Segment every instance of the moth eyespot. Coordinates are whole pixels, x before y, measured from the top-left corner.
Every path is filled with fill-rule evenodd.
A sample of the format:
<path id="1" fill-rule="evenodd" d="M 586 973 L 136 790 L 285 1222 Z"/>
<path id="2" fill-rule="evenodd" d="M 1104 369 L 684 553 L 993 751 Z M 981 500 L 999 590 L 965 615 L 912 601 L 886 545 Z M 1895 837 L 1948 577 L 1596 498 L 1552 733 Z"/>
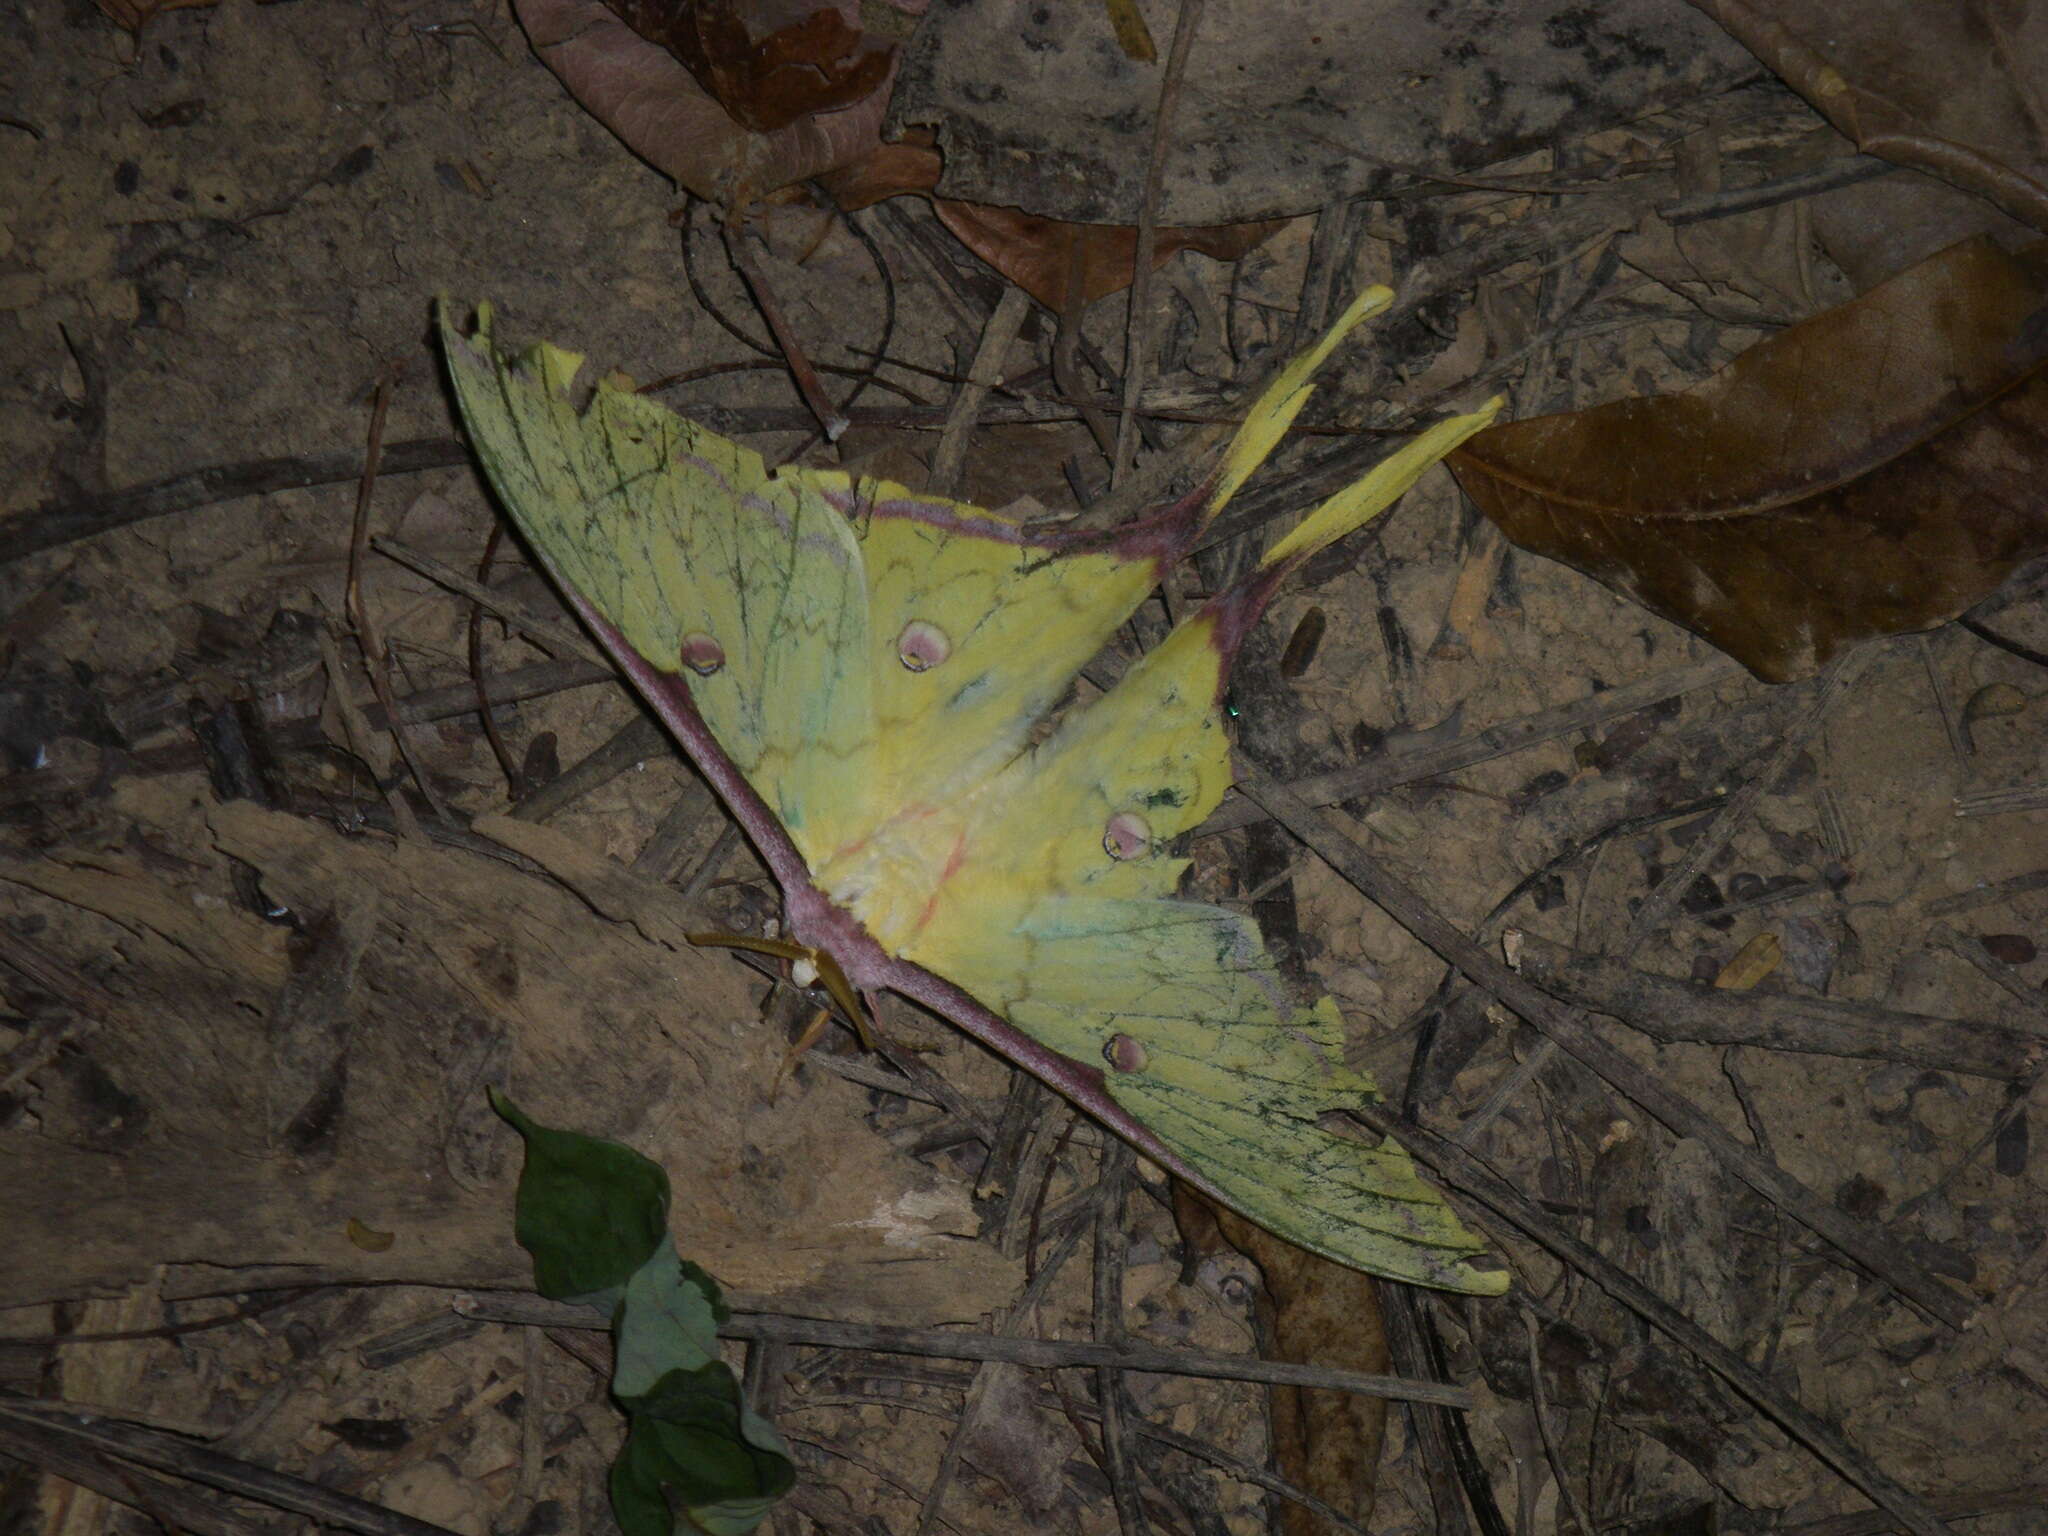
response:
<path id="1" fill-rule="evenodd" d="M 1118 1034 L 1110 1038 L 1105 1044 L 1103 1051 L 1104 1060 L 1116 1071 L 1126 1073 L 1142 1071 L 1147 1064 L 1147 1052 L 1142 1044 L 1128 1035 Z"/>
<path id="2" fill-rule="evenodd" d="M 722 646 L 711 635 L 700 632 L 691 632 L 683 637 L 680 652 L 681 663 L 696 675 L 708 677 L 720 671 L 725 666 L 726 656 Z"/>
<path id="3" fill-rule="evenodd" d="M 944 662 L 950 655 L 950 642 L 943 630 L 928 621 L 912 620 L 900 633 L 897 644 L 899 659 L 905 668 L 914 673 L 921 673 Z"/>
<path id="4" fill-rule="evenodd" d="M 1136 812 L 1123 812 L 1113 817 L 1106 823 L 1103 840 L 1104 851 L 1113 859 L 1124 860 L 1136 857 L 1151 850 L 1152 834 L 1148 821 Z"/>

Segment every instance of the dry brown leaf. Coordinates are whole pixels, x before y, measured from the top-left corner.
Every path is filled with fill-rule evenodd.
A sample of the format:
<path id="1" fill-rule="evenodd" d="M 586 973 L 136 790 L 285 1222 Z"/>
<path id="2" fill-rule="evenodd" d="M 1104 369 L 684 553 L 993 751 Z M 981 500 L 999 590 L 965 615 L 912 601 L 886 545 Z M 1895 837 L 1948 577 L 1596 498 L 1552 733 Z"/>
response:
<path id="1" fill-rule="evenodd" d="M 1955 245 L 1853 301 L 1768 338 L 1692 391 L 1618 401 L 1583 412 L 1524 420 L 1482 432 L 1448 460 L 1466 491 L 1518 546 L 1570 564 L 1718 645 L 1770 682 L 1807 676 L 1855 640 L 1933 626 L 1971 607 L 2048 544 L 2048 500 L 2042 493 L 2048 431 L 2048 242 L 2014 255 L 1984 237 Z"/>
<path id="2" fill-rule="evenodd" d="M 1767 7 L 1744 0 L 1693 0 L 1827 117 L 1864 152 L 1925 170 L 1992 200 L 2014 216 L 2048 232 L 2048 121 L 2041 106 L 2048 97 L 2048 5 L 2030 3 L 1929 5 L 1922 0 L 1776 0 Z"/>
<path id="3" fill-rule="evenodd" d="M 664 48 L 688 67 L 697 80 L 742 126 L 767 134 L 812 114 L 847 108 L 875 91 L 889 74 L 894 48 L 865 46 L 864 34 L 830 3 L 778 27 L 773 22 L 789 8 L 764 0 L 607 0 L 611 8 L 640 36 Z"/>
<path id="4" fill-rule="evenodd" d="M 638 35 L 604 0 L 515 0 L 515 8 L 535 51 L 580 103 L 640 156 L 698 196 L 720 203 L 739 203 L 860 160 L 879 145 L 879 126 L 888 95 L 886 71 L 863 98 L 839 110 L 807 112 L 770 132 L 756 132 L 738 122 L 672 53 Z"/>

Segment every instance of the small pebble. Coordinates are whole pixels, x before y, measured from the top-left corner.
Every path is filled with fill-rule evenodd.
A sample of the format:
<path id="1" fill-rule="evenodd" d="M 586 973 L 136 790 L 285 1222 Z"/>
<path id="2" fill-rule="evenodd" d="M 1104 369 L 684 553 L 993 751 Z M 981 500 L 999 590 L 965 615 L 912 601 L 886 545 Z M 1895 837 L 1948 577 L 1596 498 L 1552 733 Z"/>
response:
<path id="1" fill-rule="evenodd" d="M 2022 933 L 1981 935 L 1980 942 L 1987 954 L 2008 965 L 2019 966 L 2028 964 L 2037 958 L 2038 950 L 2035 942 Z"/>

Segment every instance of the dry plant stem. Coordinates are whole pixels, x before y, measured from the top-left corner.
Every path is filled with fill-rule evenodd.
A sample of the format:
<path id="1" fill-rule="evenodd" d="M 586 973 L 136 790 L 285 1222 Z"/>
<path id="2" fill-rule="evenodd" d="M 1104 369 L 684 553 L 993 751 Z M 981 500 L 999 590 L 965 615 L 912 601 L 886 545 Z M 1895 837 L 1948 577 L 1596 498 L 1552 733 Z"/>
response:
<path id="1" fill-rule="evenodd" d="M 1880 1234 L 1851 1219 L 1761 1154 L 1741 1144 L 1714 1118 L 1598 1036 L 1582 1016 L 1555 1001 L 1471 941 L 1407 885 L 1380 867 L 1361 845 L 1271 777 L 1255 771 L 1240 776 L 1239 785 L 1357 889 L 1438 954 L 1676 1134 L 1698 1138 L 1726 1168 L 1951 1327 L 1962 1327 L 1971 1311 L 1969 1302 L 1903 1254 Z"/>
<path id="2" fill-rule="evenodd" d="M 1111 478 L 1112 487 L 1121 484 L 1131 470 L 1137 442 L 1137 414 L 1150 361 L 1150 297 L 1157 240 L 1157 212 L 1166 159 L 1172 143 L 1172 128 L 1188 59 L 1204 8 L 1204 0 L 1179 0 L 1175 31 L 1161 80 L 1135 242 L 1133 277 L 1129 298 L 1122 415 L 1119 424 Z"/>
<path id="3" fill-rule="evenodd" d="M 980 1416 L 996 1377 L 987 1360 L 977 1369 L 967 1393 L 956 1428 L 949 1439 L 939 1465 L 922 1500 L 916 1536 L 927 1536 L 940 1520 L 944 1498 L 955 1477 L 970 1432 Z M 1081 1228 L 1078 1224 L 1069 1230 L 1006 1316 L 997 1319 L 997 1338 L 1009 1337 L 1034 1318 L 1036 1310 L 1055 1277 L 1078 1244 Z"/>
<path id="4" fill-rule="evenodd" d="M 505 739 L 484 692 L 483 618 L 486 610 L 481 603 L 471 601 L 466 625 L 467 657 L 470 677 L 477 700 L 478 717 L 490 748 L 506 780 L 509 795 L 515 803 L 525 797 L 527 789 L 522 762 L 515 757 Z M 477 585 L 488 591 L 488 581 L 503 534 L 504 523 L 494 522 L 486 538 L 478 566 Z"/>
<path id="5" fill-rule="evenodd" d="M 1590 728 L 1658 702 L 1713 685 L 1741 673 L 1740 665 L 1721 656 L 1659 674 L 1408 752 L 1384 754 L 1357 765 L 1290 782 L 1289 789 L 1308 804 L 1320 807 L 1377 794 L 1398 786 L 1455 772 L 1568 734 Z M 1198 829 L 1197 836 L 1211 835 L 1269 819 L 1261 808 L 1243 796 L 1233 796 Z"/>
<path id="6" fill-rule="evenodd" d="M 1823 676 L 1817 693 L 1802 715 L 1789 728 L 1765 766 L 1730 796 L 1725 807 L 1648 897 L 1632 920 L 1624 953 L 1630 953 L 1667 924 L 1692 883 L 1747 823 L 1757 802 L 1776 785 L 1818 731 L 1840 696 L 1857 681 L 1878 652 L 1878 646 L 1864 645 L 1835 661 Z"/>
<path id="7" fill-rule="evenodd" d="M 1960 726 L 1959 717 L 1939 668 L 1934 652 L 1932 634 L 1922 633 L 1916 637 L 1916 646 L 1942 726 L 1952 754 L 1960 768 L 1968 772 L 1971 749 Z"/>
<path id="8" fill-rule="evenodd" d="M 752 1312 L 735 1314 L 719 1330 L 722 1337 L 963 1360 L 994 1361 L 1045 1369 L 1110 1365 L 1125 1370 L 1218 1379 L 1293 1384 L 1431 1404 L 1468 1411 L 1475 1405 L 1472 1393 L 1455 1385 L 1300 1364 L 1165 1348 L 1132 1341 L 1113 1349 L 1090 1342 L 1037 1339 L 942 1329 L 848 1323 Z M 458 1295 L 452 1305 L 460 1315 L 481 1320 L 550 1327 L 601 1329 L 609 1325 L 586 1309 L 521 1293 L 473 1292 Z"/>
<path id="9" fill-rule="evenodd" d="M 322 1525 L 370 1536 L 454 1536 L 446 1529 L 307 1481 L 231 1457 L 207 1447 L 162 1431 L 69 1410 L 66 1404 L 27 1399 L 10 1392 L 0 1392 L 0 1425 L 59 1431 L 82 1452 L 99 1452 L 195 1481 L 252 1501 L 305 1516 Z"/>
<path id="10" fill-rule="evenodd" d="M 2048 1038 L 2048 995 L 2028 981 L 2017 969 L 1990 953 L 1976 937 L 1963 934 L 1944 923 L 1935 926 L 1929 933 L 1929 941 L 1954 953 L 2025 1006 L 2027 1029 L 2037 1037 Z"/>
<path id="11" fill-rule="evenodd" d="M 1923 1536 L 1948 1536 L 1947 1529 L 1927 1504 L 1867 1461 L 1834 1427 L 1779 1390 L 1740 1355 L 1725 1346 L 1591 1246 L 1557 1226 L 1456 1143 L 1412 1122 L 1401 1122 L 1373 1107 L 1358 1112 L 1358 1117 L 1380 1134 L 1397 1136 L 1423 1164 L 1593 1282 L 1715 1372 L 1745 1399 L 1910 1531 Z"/>
<path id="12" fill-rule="evenodd" d="M 2009 1512 L 2036 1513 L 2048 1505 L 2048 1482 L 2036 1482 L 1986 1493 L 1956 1494 L 1930 1498 L 1925 1502 L 1942 1519 L 1953 1521 Z M 1780 1528 L 1779 1536 L 1885 1536 L 1895 1528 L 1890 1516 L 1881 1512 L 1861 1512 L 1830 1517 L 1800 1525 Z"/>
<path id="13" fill-rule="evenodd" d="M 800 396 L 817 421 L 827 441 L 836 442 L 850 424 L 847 419 L 831 402 L 814 368 L 782 312 L 772 290 L 758 268 L 746 244 L 743 207 L 735 206 L 728 214 L 724 225 L 725 243 L 734 266 L 744 280 L 789 367 Z"/>
<path id="14" fill-rule="evenodd" d="M 635 873 L 664 884 L 672 882 L 682 874 L 687 842 L 696 828 L 717 811 L 715 796 L 693 773 L 685 781 L 654 832 L 635 857 L 632 868 Z"/>
<path id="15" fill-rule="evenodd" d="M 1078 227 L 1070 243 L 1066 286 L 1051 356 L 1051 370 L 1056 388 L 1062 396 L 1077 403 L 1081 417 L 1105 460 L 1114 461 L 1116 431 L 1103 410 L 1090 401 L 1079 374 L 1078 358 L 1087 306 L 1085 294 L 1086 262 L 1092 236 L 1087 226 Z"/>
<path id="16" fill-rule="evenodd" d="M 1958 818 L 2010 814 L 2048 808 L 2048 784 L 2037 783 L 1956 796 L 1954 800 L 1954 813 Z"/>
<path id="17" fill-rule="evenodd" d="M 319 648 L 329 680 L 329 686 L 351 751 L 377 773 L 383 772 L 372 725 L 365 710 L 355 701 L 331 626 L 321 624 L 318 635 Z M 401 793 L 382 790 L 396 833 L 407 841 L 420 842 L 424 835 L 414 811 Z M 395 711 L 388 702 L 379 705 L 387 725 L 394 720 Z"/>
<path id="18" fill-rule="evenodd" d="M 1134 1162 L 1130 1147 L 1119 1139 L 1111 1139 L 1103 1151 L 1096 1216 L 1092 1286 L 1093 1331 L 1097 1344 L 1120 1350 L 1127 1341 L 1123 1320 L 1123 1286 L 1127 1253 L 1124 1219 L 1125 1196 Z M 1102 1446 L 1102 1469 L 1109 1482 L 1123 1536 L 1142 1536 L 1147 1528 L 1136 1484 L 1126 1424 L 1125 1395 L 1121 1374 L 1115 1366 L 1106 1365 L 1095 1368 Z"/>
<path id="19" fill-rule="evenodd" d="M 1574 1487 L 1563 1456 L 1548 1420 L 1548 1412 L 1543 1385 L 1538 1322 L 1534 1311 L 1525 1307 L 1522 1313 L 1527 1339 L 1532 1392 L 1532 1411 L 1560 1498 L 1570 1518 L 1577 1526 L 1582 1536 L 1596 1536 L 1598 1529 L 1589 1516 Z"/>
<path id="20" fill-rule="evenodd" d="M 370 539 L 370 546 L 380 553 L 492 613 L 511 628 L 557 654 L 571 657 L 612 670 L 605 656 L 571 625 L 525 613 L 486 587 L 430 555 L 412 549 L 389 536 L 379 535 Z"/>
<path id="21" fill-rule="evenodd" d="M 0 1454 L 147 1513 L 165 1529 L 190 1532 L 197 1536 L 266 1536 L 266 1528 L 245 1520 L 210 1498 L 178 1484 L 146 1474 L 102 1454 L 76 1446 L 62 1429 L 0 1420 Z"/>
<path id="22" fill-rule="evenodd" d="M 649 760 L 667 756 L 673 751 L 668 735 L 658 721 L 646 714 L 638 714 L 604 743 L 512 807 L 507 814 L 524 821 L 543 822 L 591 792 Z"/>
<path id="23" fill-rule="evenodd" d="M 2019 896 L 2048 888 L 2048 868 L 2012 877 L 2006 880 L 1960 892 L 1927 903 L 1923 911 L 1930 917 L 1943 918 L 1955 916 L 1987 906 L 2006 904 Z"/>
<path id="24" fill-rule="evenodd" d="M 1768 761 L 1727 799 L 1708 827 L 1688 846 L 1684 855 L 1645 900 L 1631 922 L 1621 953 L 1626 958 L 1667 924 L 1687 890 L 1749 820 L 1759 799 L 1776 785 L 1818 731 L 1837 699 L 1864 671 L 1880 647 L 1868 643 L 1838 658 L 1823 675 L 1814 699 L 1786 731 Z M 1554 1059 L 1559 1042 L 1546 1038 L 1491 1090 L 1486 1100 L 1460 1126 L 1457 1139 L 1467 1147 Z"/>
<path id="25" fill-rule="evenodd" d="M 1515 970 L 1563 1001 L 1616 1018 L 1656 1040 L 1756 1046 L 1774 1050 L 1893 1061 L 2007 1081 L 2028 1072 L 2048 1042 L 2037 1036 L 1980 1021 L 1933 1018 L 1862 1003 L 1751 991 L 1738 992 L 1680 982 L 1641 971 L 1618 958 L 1581 952 L 1515 929 L 1505 935 L 1504 948 Z"/>
<path id="26" fill-rule="evenodd" d="M 959 386 L 948 409 L 945 425 L 934 454 L 927 488 L 935 496 L 957 497 L 964 470 L 970 435 L 991 390 L 1001 382 L 1003 362 L 1030 307 L 1030 298 L 1021 288 L 1008 285 L 982 330 L 977 349 L 970 365 L 968 381 Z"/>
<path id="27" fill-rule="evenodd" d="M 363 597 L 362 580 L 368 545 L 370 507 L 381 458 L 382 433 L 397 372 L 393 367 L 379 381 L 372 409 L 368 444 L 356 500 L 345 597 L 348 618 L 363 650 L 366 670 L 378 700 L 383 705 L 400 752 L 432 814 L 443 822 L 451 819 L 433 789 L 420 754 L 396 708 L 390 677 L 388 651 Z M 398 817 L 402 833 L 415 840 L 420 834 L 408 811 Z M 403 796 L 392 795 L 395 812 Z"/>
<path id="28" fill-rule="evenodd" d="M 366 458 L 360 449 L 346 449 L 323 454 L 280 456 L 194 470 L 119 491 L 78 498 L 56 499 L 0 519 L 0 565 L 149 519 L 240 498 L 360 480 Z M 381 469 L 384 474 L 406 474 L 459 465 L 470 460 L 468 445 L 456 437 L 411 440 L 385 446 Z"/>

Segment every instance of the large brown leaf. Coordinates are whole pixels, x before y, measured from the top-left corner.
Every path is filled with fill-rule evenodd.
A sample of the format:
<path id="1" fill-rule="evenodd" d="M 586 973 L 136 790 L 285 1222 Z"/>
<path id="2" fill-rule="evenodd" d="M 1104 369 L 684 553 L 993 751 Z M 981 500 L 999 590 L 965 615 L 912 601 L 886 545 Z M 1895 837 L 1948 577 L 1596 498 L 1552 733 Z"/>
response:
<path id="1" fill-rule="evenodd" d="M 1770 682 L 1810 675 L 1843 646 L 1868 637 L 1929 627 L 1968 609 L 2048 543 L 2048 241 L 2013 256 L 1983 236 L 1951 247 L 1853 301 L 1763 341 L 1699 387 L 1677 395 L 1616 401 L 1588 411 L 1516 422 L 1481 433 L 1448 460 L 1465 490 L 1517 545 L 1572 565 L 1721 647 Z"/>

